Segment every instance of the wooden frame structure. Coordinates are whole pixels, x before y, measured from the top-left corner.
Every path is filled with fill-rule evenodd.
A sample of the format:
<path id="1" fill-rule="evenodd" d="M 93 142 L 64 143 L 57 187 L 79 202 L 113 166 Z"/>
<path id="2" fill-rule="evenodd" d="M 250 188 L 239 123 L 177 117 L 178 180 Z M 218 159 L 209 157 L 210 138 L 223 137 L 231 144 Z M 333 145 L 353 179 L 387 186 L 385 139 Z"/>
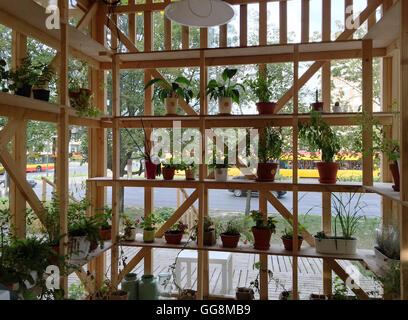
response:
<path id="1" fill-rule="evenodd" d="M 24 216 L 25 201 L 42 218 L 42 204 L 29 186 L 24 176 L 26 151 L 24 130 L 20 130 L 27 120 L 56 122 L 58 126 L 58 157 L 57 188 L 60 199 L 61 233 L 66 234 L 67 228 L 68 181 L 68 129 L 71 124 L 89 127 L 89 178 L 87 182 L 88 194 L 94 206 L 100 206 L 106 203 L 106 187 L 112 187 L 112 242 L 94 255 L 92 260 L 79 263 L 88 263 L 98 282 L 103 279 L 105 272 L 104 251 L 111 249 L 111 279 L 115 285 L 143 259 L 145 274 L 153 271 L 152 248 L 180 248 L 164 244 L 159 240 L 152 244 L 134 242 L 127 245 L 143 247 L 122 271 L 118 269 L 119 187 L 144 187 L 145 215 L 152 212 L 154 206 L 153 188 L 192 188 L 196 190 L 177 208 L 175 213 L 155 235 L 160 238 L 167 227 L 175 223 L 194 202 L 198 200 L 199 237 L 197 246 L 193 248 L 198 250 L 197 299 L 209 299 L 208 250 L 216 250 L 258 254 L 263 266 L 260 277 L 260 299 L 268 300 L 267 255 L 290 255 L 293 259 L 293 294 L 298 299 L 297 258 L 302 257 L 323 258 L 323 275 L 324 293 L 331 293 L 332 270 L 344 280 L 349 276 L 334 259 L 358 260 L 367 268 L 377 272 L 371 253 L 361 250 L 354 256 L 319 255 L 311 248 L 298 250 L 288 253 L 273 245 L 269 251 L 260 251 L 250 248 L 229 249 L 203 246 L 203 217 L 208 215 L 208 189 L 229 189 L 260 190 L 259 207 L 267 214 L 267 202 L 271 203 L 280 214 L 296 226 L 298 222 L 298 191 L 322 192 L 322 230 L 331 233 L 331 192 L 375 192 L 383 196 L 383 224 L 397 223 L 401 231 L 401 299 L 408 300 L 408 176 L 401 174 L 401 191 L 399 195 L 388 191 L 381 185 L 373 184 L 372 171 L 372 157 L 366 156 L 363 163 L 363 184 L 341 183 L 330 185 L 300 183 L 297 176 L 297 124 L 300 119 L 307 119 L 308 114 L 298 114 L 298 92 L 313 75 L 322 69 L 322 88 L 326 112 L 330 105 L 330 60 L 362 58 L 363 72 L 363 107 L 368 117 L 377 116 L 393 136 L 401 140 L 401 173 L 408 173 L 408 115 L 408 94 L 404 87 L 408 82 L 408 2 L 400 0 L 367 0 L 367 6 L 354 20 L 354 25 L 360 26 L 367 20 L 369 30 L 364 39 L 352 40 L 355 29 L 345 29 L 336 40 L 331 40 L 331 0 L 322 0 L 322 42 L 310 42 L 309 33 L 310 5 L 308 0 L 302 0 L 301 43 L 288 44 L 287 34 L 288 14 L 286 0 L 279 1 L 280 27 L 280 44 L 267 45 L 267 3 L 275 0 L 226 0 L 240 7 L 240 47 L 227 48 L 227 26 L 219 26 L 219 48 L 208 49 L 208 29 L 200 28 L 200 49 L 189 49 L 189 28 L 182 27 L 182 50 L 171 50 L 171 22 L 164 17 L 164 52 L 153 52 L 153 12 L 163 10 L 170 0 L 158 3 L 148 0 L 143 5 L 130 0 L 128 5 L 117 6 L 115 15 L 124 14 L 129 16 L 129 37 L 116 27 L 115 19 L 106 19 L 107 6 L 100 0 L 77 0 L 78 6 L 84 13 L 76 29 L 68 24 L 68 0 L 58 0 L 61 25 L 60 30 L 47 30 L 39 21 L 45 17 L 44 9 L 30 0 L 20 0 L 19 5 L 37 14 L 32 22 L 23 22 L 16 9 L 0 5 L 0 23 L 13 29 L 13 62 L 17 63 L 25 55 L 27 36 L 32 37 L 58 50 L 58 56 L 54 61 L 59 67 L 59 106 L 26 98 L 0 93 L 0 115 L 11 119 L 0 133 L 0 161 L 12 177 L 11 204 L 17 236 L 25 237 Z M 199 179 L 195 181 L 174 181 L 126 179 L 119 176 L 120 128 L 140 128 L 142 119 L 148 133 L 154 128 L 171 127 L 174 120 L 180 121 L 182 127 L 199 129 L 202 135 L 207 128 L 226 127 L 247 127 L 250 120 L 253 127 L 260 128 L 273 119 L 274 125 L 292 127 L 294 166 L 292 183 L 241 181 L 217 182 L 213 180 L 206 165 L 199 165 Z M 293 99 L 293 113 L 261 117 L 257 115 L 233 116 L 220 116 L 208 115 L 208 102 L 204 92 L 208 77 L 208 67 L 239 64 L 259 64 L 262 71 L 266 63 L 292 62 L 294 74 L 293 86 L 278 102 L 278 110 Z M 141 117 L 123 117 L 120 113 L 120 69 L 144 69 L 145 83 L 153 77 L 162 77 L 156 68 L 193 67 L 200 67 L 200 109 L 198 113 L 185 102 L 180 103 L 186 115 L 177 117 L 153 116 L 152 89 L 145 90 L 145 115 Z M 96 119 L 78 118 L 67 102 L 68 54 L 87 61 L 91 67 L 89 82 L 99 109 L 106 112 L 106 91 L 97 84 L 106 81 L 106 70 L 112 70 L 112 115 Z M 373 57 L 380 57 L 383 61 L 383 113 L 373 113 L 372 101 Z M 259 4 L 259 47 L 248 47 L 248 7 L 250 3 Z M 144 53 L 136 49 L 136 12 L 142 12 L 144 21 Z M 107 149 L 106 129 L 112 129 L 113 177 L 106 178 Z M 272 194 L 271 190 L 285 190 L 293 192 L 293 208 L 292 213 Z M 327 114 L 323 117 L 332 125 L 352 125 L 351 114 Z M 106 47 L 106 29 L 112 33 L 112 42 L 121 41 L 128 53 L 114 52 Z M 397 101 L 401 112 L 400 132 L 391 112 L 392 101 Z M 315 61 L 300 77 L 298 64 L 302 61 Z M 383 183 L 391 182 L 388 167 L 383 165 Z M 313 248 L 314 242 L 307 230 L 302 236 Z M 369 296 L 358 287 L 352 290 L 365 300 Z M 370 136 L 366 135 L 363 142 L 366 149 L 372 145 Z M 381 7 L 382 17 L 377 23 L 374 12 Z M 13 140 L 12 155 L 5 147 Z M 346 6 L 354 4 L 352 0 L 345 0 Z M 85 274 L 78 272 L 80 279 L 85 280 Z M 81 32 L 87 25 L 88 36 Z M 398 213 L 390 217 L 390 209 Z M 61 251 L 66 248 L 62 238 Z M 293 227 L 296 242 L 297 227 Z M 62 286 L 67 289 L 66 277 Z M 345 13 L 345 23 L 350 16 Z"/>

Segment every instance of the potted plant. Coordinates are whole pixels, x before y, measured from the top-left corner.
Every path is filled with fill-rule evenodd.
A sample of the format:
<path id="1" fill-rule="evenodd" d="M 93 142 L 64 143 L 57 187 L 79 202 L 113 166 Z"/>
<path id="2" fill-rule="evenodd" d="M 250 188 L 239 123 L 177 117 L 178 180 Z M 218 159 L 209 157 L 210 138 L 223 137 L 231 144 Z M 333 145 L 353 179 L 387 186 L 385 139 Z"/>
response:
<path id="1" fill-rule="evenodd" d="M 174 225 L 168 230 L 164 234 L 166 242 L 169 244 L 180 244 L 181 241 L 183 236 L 186 232 L 185 231 L 188 227 L 187 225 L 182 223 L 182 221 L 179 221 L 178 223 Z"/>
<path id="2" fill-rule="evenodd" d="M 279 159 L 283 151 L 283 145 L 284 143 L 282 135 L 282 129 L 269 126 L 263 128 L 263 133 L 259 140 L 258 147 L 258 157 L 259 161 L 257 165 L 257 181 L 274 181 L 277 172 Z"/>
<path id="3" fill-rule="evenodd" d="M 215 227 L 214 222 L 209 216 L 204 216 L 204 227 L 203 244 L 206 246 L 212 246 L 216 244 L 216 231 Z M 198 221 L 196 220 L 194 225 L 192 229 L 191 239 L 195 241 L 198 241 Z"/>
<path id="4" fill-rule="evenodd" d="M 220 226 L 221 231 L 220 235 L 223 247 L 230 248 L 236 248 L 241 237 L 241 233 L 247 239 L 252 239 L 249 226 L 250 225 L 249 221 L 250 217 L 239 218 L 241 217 L 233 217 Z"/>
<path id="5" fill-rule="evenodd" d="M 271 215 L 265 219 L 264 214 L 262 210 L 253 210 L 249 213 L 251 213 L 251 217 L 254 221 L 256 225 L 251 228 L 254 238 L 254 248 L 260 250 L 268 250 L 270 246 L 270 241 L 272 233 L 276 233 L 276 225 L 277 221 Z"/>
<path id="6" fill-rule="evenodd" d="M 124 227 L 124 237 L 125 241 L 135 241 L 136 235 L 136 225 L 138 225 L 140 221 L 137 219 L 138 220 L 133 220 L 130 218 L 125 214 L 122 215 L 122 220 Z"/>
<path id="7" fill-rule="evenodd" d="M 285 249 L 289 251 L 293 251 L 293 228 L 291 224 L 289 227 L 284 229 L 283 236 L 282 234 L 281 239 L 284 245 Z M 300 250 L 303 241 L 303 237 L 300 235 L 306 228 L 304 225 L 300 224 L 298 226 L 298 250 Z"/>
<path id="8" fill-rule="evenodd" d="M 391 266 L 395 263 L 399 263 L 400 259 L 400 242 L 398 229 L 395 228 L 391 225 L 387 226 L 383 226 L 380 230 L 376 229 L 376 244 L 374 248 L 375 256 L 377 265 L 382 269 L 386 271 L 390 270 Z"/>
<path id="9" fill-rule="evenodd" d="M 161 167 L 163 178 L 166 180 L 172 180 L 174 179 L 175 171 L 178 170 L 183 170 L 184 168 L 180 159 L 171 155 L 171 157 L 165 160 L 162 164 L 162 169 Z"/>
<path id="10" fill-rule="evenodd" d="M 46 64 L 42 66 L 42 71 L 36 82 L 34 84 L 33 95 L 34 99 L 36 99 L 48 102 L 50 97 L 50 91 L 46 89 L 48 85 L 48 84 L 52 79 L 55 73 L 55 72 L 52 67 Z"/>
<path id="11" fill-rule="evenodd" d="M 231 114 L 232 102 L 239 104 L 240 94 L 238 87 L 240 87 L 244 90 L 243 84 L 236 83 L 232 83 L 231 80 L 236 74 L 238 70 L 226 68 L 223 72 L 221 76 L 223 82 L 217 82 L 217 80 L 210 80 L 206 88 L 206 96 L 210 95 L 210 99 L 217 100 L 218 98 L 219 108 L 219 114 Z"/>
<path id="12" fill-rule="evenodd" d="M 150 243 L 154 242 L 155 236 L 156 224 L 158 224 L 162 220 L 154 214 L 150 214 L 145 217 L 142 217 L 142 221 L 138 223 L 139 227 L 143 228 L 143 241 L 146 243 Z"/>
<path id="13" fill-rule="evenodd" d="M 166 110 L 166 115 L 177 115 L 178 99 L 180 98 L 184 99 L 188 104 L 193 97 L 193 91 L 188 87 L 191 87 L 191 82 L 184 77 L 181 76 L 176 78 L 174 82 L 170 83 L 160 78 L 156 78 L 149 81 L 144 88 L 145 90 L 154 84 L 161 84 L 155 91 L 155 95 L 159 98 L 161 102 L 165 104 Z"/>
<path id="14" fill-rule="evenodd" d="M 182 169 L 186 170 L 185 171 L 185 179 L 188 180 L 195 180 L 195 177 L 196 167 L 194 163 L 188 164 L 182 162 Z"/>
<path id="15" fill-rule="evenodd" d="M 318 111 L 322 112 L 323 110 L 324 104 L 323 102 L 319 102 L 319 90 L 317 89 L 315 93 L 315 101 L 316 102 L 312 103 L 312 110 L 314 111 Z"/>
<path id="16" fill-rule="evenodd" d="M 274 114 L 276 106 L 276 102 L 272 102 L 271 100 L 273 93 L 271 89 L 274 79 L 269 75 L 267 73 L 257 72 L 255 79 L 247 79 L 245 82 L 249 87 L 252 91 L 253 94 L 257 97 L 258 101 L 256 104 L 258 111 L 260 115 L 269 114 Z"/>
<path id="17" fill-rule="evenodd" d="M 30 57 L 26 57 L 22 59 L 21 58 L 21 62 L 18 68 L 9 71 L 9 79 L 11 80 L 11 84 L 9 85 L 9 89 L 13 91 L 17 95 L 28 97 L 31 97 L 31 92 L 32 86 L 38 81 L 39 75 L 39 67 L 33 65 Z"/>
<path id="18" fill-rule="evenodd" d="M 111 240 L 111 235 L 112 227 L 110 223 L 112 219 L 112 209 L 107 206 L 102 207 L 104 208 L 96 209 L 97 210 L 102 210 L 103 212 L 95 215 L 95 219 L 98 221 L 99 227 L 98 231 L 102 240 Z"/>
<path id="19" fill-rule="evenodd" d="M 90 300 L 128 300 L 128 292 L 123 290 L 118 290 L 113 287 L 111 281 L 107 279 L 101 282 L 103 283 L 99 286 L 99 287 L 94 293 L 90 295 Z"/>
<path id="20" fill-rule="evenodd" d="M 340 150 L 340 139 L 326 121 L 322 120 L 321 112 L 311 111 L 311 123 L 303 123 L 299 122 L 299 136 L 303 143 L 307 144 L 311 151 L 321 151 L 322 162 L 317 162 L 316 164 L 319 174 L 319 183 L 335 184 L 337 179 L 337 174 L 340 164 L 333 161 L 335 156 Z"/>
<path id="21" fill-rule="evenodd" d="M 314 236 L 315 240 L 315 245 L 317 253 L 334 254 L 355 254 L 357 249 L 357 239 L 353 236 L 358 232 L 359 223 L 365 218 L 361 214 L 363 210 L 363 206 L 360 204 L 362 195 L 360 194 L 356 200 L 355 198 L 356 194 L 349 194 L 348 199 L 343 200 L 343 195 L 338 196 L 332 192 L 334 199 L 332 203 L 334 209 L 336 213 L 334 221 L 334 236 L 327 236 L 323 231 L 318 233 Z M 338 236 L 338 225 L 340 225 L 342 236 Z"/>
<path id="22" fill-rule="evenodd" d="M 226 160 L 222 163 L 210 164 L 209 167 L 210 168 L 214 170 L 215 177 L 215 181 L 223 182 L 227 181 L 228 177 L 228 168 L 231 166 L 227 163 L 224 163 L 228 161 Z"/>
<path id="23" fill-rule="evenodd" d="M 68 232 L 71 244 L 71 259 L 85 259 L 89 253 L 91 244 L 87 236 L 87 227 L 85 221 L 76 222 L 71 224 Z"/>
<path id="24" fill-rule="evenodd" d="M 255 299 L 254 295 L 254 291 L 252 288 L 244 287 L 237 287 L 236 290 L 236 300 L 253 300 Z"/>

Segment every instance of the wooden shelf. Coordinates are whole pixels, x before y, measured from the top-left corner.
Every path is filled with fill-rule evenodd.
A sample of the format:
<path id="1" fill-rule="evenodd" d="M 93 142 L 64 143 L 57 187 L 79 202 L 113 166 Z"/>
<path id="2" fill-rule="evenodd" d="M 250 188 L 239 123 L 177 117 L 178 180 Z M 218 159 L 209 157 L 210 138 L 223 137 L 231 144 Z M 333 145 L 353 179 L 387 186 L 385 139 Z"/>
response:
<path id="1" fill-rule="evenodd" d="M 271 122 L 277 126 L 292 126 L 294 115 L 290 114 L 262 115 L 254 114 L 252 115 L 222 115 L 172 116 L 150 116 L 128 117 L 118 117 L 119 125 L 122 128 L 172 128 L 175 121 L 179 121 L 182 128 L 200 128 L 200 120 L 204 120 L 206 128 L 251 127 L 261 127 Z M 321 117 L 331 125 L 336 126 L 356 125 L 356 116 L 362 113 L 323 113 Z M 372 114 L 378 118 L 381 124 L 392 124 L 393 113 L 380 112 Z M 113 118 L 109 116 L 102 117 L 104 127 L 112 127 L 112 122 Z M 306 113 L 297 115 L 298 120 L 305 121 L 310 120 L 310 114 Z"/>
<path id="2" fill-rule="evenodd" d="M 204 53 L 206 66 L 214 66 L 246 64 L 267 63 L 289 62 L 294 60 L 293 55 L 294 46 L 297 45 L 299 49 L 299 61 L 314 61 L 323 60 L 361 58 L 362 54 L 362 40 L 347 40 L 345 41 L 315 42 L 310 43 L 280 44 L 261 46 L 219 48 L 197 49 L 132 53 L 119 53 L 117 54 L 121 62 L 120 67 L 124 69 L 168 68 L 185 67 L 196 67 L 200 66 L 200 55 L 203 50 Z M 374 46 L 373 54 L 378 57 L 385 56 L 386 52 L 381 41 L 374 41 L 373 48 Z M 108 69 L 111 67 L 111 63 L 103 63 L 101 68 Z"/>
<path id="3" fill-rule="evenodd" d="M 101 249 L 99 245 L 98 248 L 91 252 L 86 259 L 71 259 L 70 258 L 69 263 L 76 266 L 77 267 L 81 267 L 85 265 L 95 258 L 99 256 L 101 254 L 105 252 L 113 247 L 112 241 L 104 241 L 104 247 L 102 248 Z M 74 270 L 70 270 L 70 273 L 74 272 Z"/>
<path id="4" fill-rule="evenodd" d="M 16 30 L 45 44 L 56 50 L 60 49 L 60 30 L 56 29 L 47 29 L 45 23 L 49 15 L 45 13 L 45 9 L 41 6 L 31 0 L 19 0 L 17 1 L 0 1 L 0 23 L 12 29 Z M 69 25 L 68 30 L 69 51 L 71 55 L 77 58 L 86 60 L 94 66 L 99 67 L 99 62 L 108 62 L 112 59 L 107 55 L 99 55 L 100 51 L 110 53 L 110 50 L 80 31 Z"/>
<path id="5" fill-rule="evenodd" d="M 12 117 L 20 116 L 26 120 L 33 120 L 51 122 L 58 122 L 59 115 L 61 112 L 62 105 L 31 98 L 0 92 L 0 116 L 14 118 Z M 90 127 L 101 127 L 101 117 L 92 118 L 84 117 L 78 117 L 74 108 L 68 106 L 69 124 Z"/>
<path id="6" fill-rule="evenodd" d="M 392 189 L 393 183 L 375 183 L 374 186 L 362 186 L 365 191 L 376 193 L 392 200 L 398 202 L 404 206 L 408 206 L 408 201 L 401 201 L 400 198 L 400 192 L 396 192 Z"/>
<path id="7" fill-rule="evenodd" d="M 302 183 L 294 184 L 288 181 L 277 182 L 260 182 L 253 180 L 238 179 L 228 180 L 225 182 L 221 182 L 211 179 L 207 179 L 202 181 L 198 180 L 177 180 L 147 179 L 122 178 L 115 180 L 122 187 L 132 187 L 175 188 L 196 188 L 203 183 L 207 189 L 229 189 L 252 190 L 268 190 L 291 191 L 295 190 L 306 192 L 364 192 L 361 184 L 349 182 L 340 182 L 336 184 Z M 88 182 L 95 182 L 97 186 L 112 186 L 114 181 L 112 178 L 106 177 L 88 178 Z"/>

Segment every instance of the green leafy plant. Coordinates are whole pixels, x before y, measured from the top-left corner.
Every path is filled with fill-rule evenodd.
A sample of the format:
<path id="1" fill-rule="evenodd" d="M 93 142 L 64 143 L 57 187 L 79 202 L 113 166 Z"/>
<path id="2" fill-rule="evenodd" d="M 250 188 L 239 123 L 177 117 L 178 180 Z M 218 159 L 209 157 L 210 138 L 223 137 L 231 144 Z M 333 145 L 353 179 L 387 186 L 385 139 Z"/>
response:
<path id="1" fill-rule="evenodd" d="M 252 90 L 253 94 L 257 97 L 259 103 L 260 102 L 270 102 L 273 95 L 272 88 L 271 90 L 274 79 L 269 75 L 261 72 L 257 72 L 255 78 L 250 78 L 249 75 L 245 81 L 245 84 Z"/>
<path id="2" fill-rule="evenodd" d="M 96 117 L 99 115 L 101 111 L 95 107 L 94 108 L 93 101 L 93 94 L 90 94 L 89 91 L 83 89 L 80 89 L 76 90 L 71 90 L 70 93 L 71 93 L 70 100 L 71 107 L 73 107 L 76 111 L 77 115 L 80 117 Z M 76 96 L 72 96 L 72 94 L 76 94 Z"/>
<path id="3" fill-rule="evenodd" d="M 282 128 L 273 127 L 269 125 L 264 127 L 262 136 L 259 138 L 258 149 L 258 157 L 260 163 L 264 163 L 275 160 L 275 161 L 279 160 L 280 156 L 281 156 L 283 151 L 284 141 L 282 134 Z"/>
<path id="4" fill-rule="evenodd" d="M 53 78 L 55 74 L 55 70 L 50 65 L 46 64 L 41 66 L 42 68 L 41 73 L 37 80 L 34 84 L 37 88 L 44 89 L 52 79 Z"/>
<path id="5" fill-rule="evenodd" d="M 314 111 L 312 110 L 310 114 L 311 118 L 311 123 L 303 122 L 305 123 L 299 122 L 298 126 L 299 128 L 299 137 L 303 142 L 307 144 L 310 149 L 309 151 L 316 152 L 321 150 L 322 156 L 322 162 L 333 162 L 335 156 L 340 150 L 340 139 L 332 129 L 329 124 L 322 119 L 322 115 L 320 111 Z"/>
<path id="6" fill-rule="evenodd" d="M 33 65 L 30 57 L 26 57 L 21 60 L 19 67 L 14 70 L 9 70 L 9 79 L 11 80 L 11 84 L 9 86 L 9 90 L 15 91 L 24 87 L 25 86 L 33 86 L 38 80 L 40 76 L 40 72 L 43 66 Z"/>
<path id="7" fill-rule="evenodd" d="M 401 273 L 400 268 L 400 262 L 393 262 L 390 267 L 390 268 L 383 277 L 379 277 L 382 282 L 384 286 L 384 294 L 392 299 L 400 299 L 401 290 L 400 283 L 401 285 L 400 277 Z"/>
<path id="8" fill-rule="evenodd" d="M 107 206 L 105 206 L 101 208 L 97 208 L 96 211 L 97 212 L 93 217 L 94 219 L 102 230 L 107 230 L 111 229 L 111 223 L 110 225 L 112 218 L 112 209 Z"/>
<path id="9" fill-rule="evenodd" d="M 203 226 L 204 232 L 209 232 L 213 230 L 216 230 L 216 225 L 214 220 L 209 216 L 204 216 L 204 222 Z M 199 227 L 198 224 L 198 220 L 196 220 L 191 230 L 191 233 L 190 238 L 194 241 L 196 241 L 198 238 L 198 231 Z"/>
<path id="10" fill-rule="evenodd" d="M 251 211 L 250 212 L 250 216 L 253 220 L 255 223 L 255 228 L 260 229 L 265 229 L 269 230 L 273 233 L 277 232 L 276 231 L 276 227 L 277 221 L 273 216 L 268 216 L 265 222 L 264 216 L 264 212 L 261 210 L 253 210 Z"/>
<path id="11" fill-rule="evenodd" d="M 239 235 L 243 236 L 243 240 L 253 241 L 253 235 L 251 231 L 250 232 L 251 227 L 253 224 L 252 220 L 249 216 L 245 216 L 243 217 L 235 217 L 230 219 L 225 222 L 220 224 L 220 233 L 222 233 L 228 235 L 235 235 L 235 236 Z"/>
<path id="12" fill-rule="evenodd" d="M 156 225 L 162 221 L 159 217 L 154 214 L 150 214 L 146 216 L 148 217 L 142 217 L 142 221 L 139 222 L 138 225 L 140 227 L 147 231 L 149 231 L 156 230 L 157 226 Z"/>
<path id="13" fill-rule="evenodd" d="M 186 230 L 188 229 L 188 226 L 185 224 L 180 220 L 180 221 L 172 226 L 167 232 L 167 233 L 178 234 L 180 233 L 187 234 Z"/>
<path id="14" fill-rule="evenodd" d="M 269 269 L 264 267 L 264 266 L 261 261 L 257 261 L 259 262 L 255 262 L 252 267 L 254 271 L 255 270 L 258 270 L 258 273 L 256 277 L 253 281 L 250 282 L 250 287 L 253 287 L 259 294 L 260 290 L 260 281 L 259 283 L 260 272 L 266 272 L 268 276 L 268 283 L 274 279 L 273 276 L 273 272 Z"/>
<path id="15" fill-rule="evenodd" d="M 245 89 L 242 84 L 236 83 L 232 83 L 231 80 L 236 74 L 238 70 L 236 69 L 232 69 L 226 68 L 223 72 L 221 76 L 223 82 L 217 82 L 217 80 L 210 80 L 206 88 L 206 95 L 210 95 L 210 99 L 216 100 L 220 98 L 232 98 L 233 102 L 239 103 L 240 97 L 239 86 L 242 90 L 246 90 Z"/>
<path id="16" fill-rule="evenodd" d="M 188 104 L 193 97 L 195 93 L 190 89 L 191 85 L 191 81 L 185 78 L 186 77 L 178 76 L 174 81 L 170 83 L 160 78 L 156 78 L 149 81 L 144 88 L 144 90 L 155 84 L 161 84 L 155 90 L 155 95 L 161 100 L 162 104 L 166 98 L 180 98 L 185 99 Z"/>
<path id="17" fill-rule="evenodd" d="M 355 234 L 357 233 L 361 220 L 365 219 L 365 217 L 360 215 L 364 208 L 365 207 L 361 204 L 362 194 L 357 195 L 356 193 L 349 193 L 347 199 L 343 194 L 337 195 L 332 193 L 334 200 L 332 203 L 334 210 L 336 214 L 334 221 L 334 233 L 337 238 L 337 221 L 340 225 L 342 235 L 344 239 L 352 239 Z"/>
<path id="18" fill-rule="evenodd" d="M 6 70 L 7 63 L 4 59 L 0 59 L 0 90 L 3 92 L 7 92 L 9 91 L 8 87 L 10 75 L 8 70 Z"/>

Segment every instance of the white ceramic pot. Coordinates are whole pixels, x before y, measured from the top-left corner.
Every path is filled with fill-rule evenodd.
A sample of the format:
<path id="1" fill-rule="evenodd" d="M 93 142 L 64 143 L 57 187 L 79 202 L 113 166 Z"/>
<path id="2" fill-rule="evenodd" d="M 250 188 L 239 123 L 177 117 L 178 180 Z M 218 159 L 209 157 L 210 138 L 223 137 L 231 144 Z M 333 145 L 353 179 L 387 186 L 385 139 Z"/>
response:
<path id="1" fill-rule="evenodd" d="M 397 260 L 389 258 L 380 251 L 379 251 L 377 247 L 374 247 L 374 250 L 376 263 L 382 270 L 386 271 L 390 270 L 391 267 L 393 263 L 397 263 L 400 261 L 398 260 Z"/>
<path id="2" fill-rule="evenodd" d="M 77 237 L 72 237 L 70 238 L 71 246 L 71 258 L 74 259 L 85 259 L 87 256 L 89 252 L 90 246 L 90 242 L 87 238 L 87 236 L 79 236 Z"/>
<path id="3" fill-rule="evenodd" d="M 315 236 L 315 244 L 316 252 L 320 253 L 329 254 L 355 254 L 357 249 L 357 239 L 353 238 L 354 239 L 337 239 L 333 238 L 323 239 L 317 239 Z"/>
<path id="4" fill-rule="evenodd" d="M 125 228 L 125 240 L 128 241 L 135 241 L 136 237 L 136 230 L 137 232 L 136 228 L 132 227 L 128 228 Z"/>
<path id="5" fill-rule="evenodd" d="M 219 98 L 219 113 L 222 114 L 231 114 L 232 106 L 232 98 Z"/>
<path id="6" fill-rule="evenodd" d="M 173 115 L 177 114 L 178 100 L 178 98 L 165 98 L 165 101 L 166 115 Z"/>
<path id="7" fill-rule="evenodd" d="M 228 173 L 228 168 L 219 168 L 221 169 L 216 168 L 214 169 L 215 175 L 215 180 L 218 181 L 227 181 Z"/>

